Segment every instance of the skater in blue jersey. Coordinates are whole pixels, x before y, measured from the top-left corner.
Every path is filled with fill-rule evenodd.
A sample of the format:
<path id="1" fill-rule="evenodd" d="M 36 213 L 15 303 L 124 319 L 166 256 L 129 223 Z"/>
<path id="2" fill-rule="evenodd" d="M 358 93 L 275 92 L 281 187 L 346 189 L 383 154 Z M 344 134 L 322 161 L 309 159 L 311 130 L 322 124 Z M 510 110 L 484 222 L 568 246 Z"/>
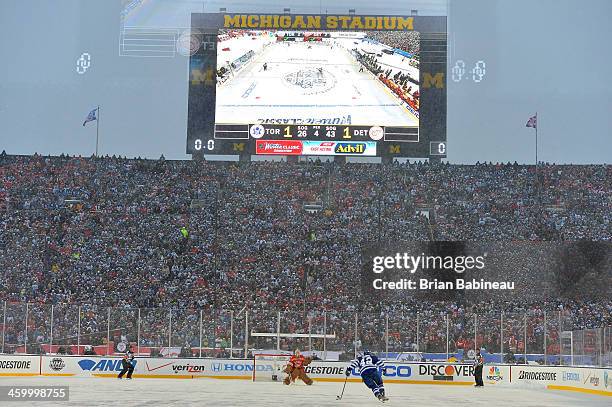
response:
<path id="1" fill-rule="evenodd" d="M 362 354 L 352 361 L 346 371 L 346 375 L 349 376 L 353 370 L 356 374 L 360 374 L 365 385 L 372 390 L 374 394 L 380 401 L 384 402 L 389 399 L 385 396 L 385 390 L 381 374 L 379 370 L 385 368 L 384 362 L 366 350 Z"/>

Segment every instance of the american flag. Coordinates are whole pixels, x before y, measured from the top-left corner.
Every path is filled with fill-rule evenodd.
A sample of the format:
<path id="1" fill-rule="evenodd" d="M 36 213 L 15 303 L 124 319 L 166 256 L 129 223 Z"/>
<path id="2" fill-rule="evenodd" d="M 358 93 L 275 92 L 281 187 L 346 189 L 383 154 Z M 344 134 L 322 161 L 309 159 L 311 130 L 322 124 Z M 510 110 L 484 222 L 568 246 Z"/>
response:
<path id="1" fill-rule="evenodd" d="M 98 109 L 97 108 L 92 110 L 91 110 L 83 123 L 83 126 L 85 126 L 88 122 L 97 120 L 96 114 Z"/>
<path id="2" fill-rule="evenodd" d="M 527 123 L 526 122 L 526 127 L 538 128 L 537 127 L 537 115 L 533 115 L 535 116 L 530 117 Z"/>

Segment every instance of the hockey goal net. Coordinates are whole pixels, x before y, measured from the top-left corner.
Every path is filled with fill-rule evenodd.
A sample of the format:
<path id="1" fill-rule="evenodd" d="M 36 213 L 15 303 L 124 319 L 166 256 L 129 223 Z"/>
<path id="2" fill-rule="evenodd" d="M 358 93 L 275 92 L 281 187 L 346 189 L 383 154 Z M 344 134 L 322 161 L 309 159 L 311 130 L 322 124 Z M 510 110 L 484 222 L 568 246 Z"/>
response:
<path id="1" fill-rule="evenodd" d="M 286 375 L 287 374 L 283 372 L 291 357 L 290 353 L 282 354 L 284 353 L 255 353 L 253 356 L 253 381 L 275 381 L 282 382 Z"/>

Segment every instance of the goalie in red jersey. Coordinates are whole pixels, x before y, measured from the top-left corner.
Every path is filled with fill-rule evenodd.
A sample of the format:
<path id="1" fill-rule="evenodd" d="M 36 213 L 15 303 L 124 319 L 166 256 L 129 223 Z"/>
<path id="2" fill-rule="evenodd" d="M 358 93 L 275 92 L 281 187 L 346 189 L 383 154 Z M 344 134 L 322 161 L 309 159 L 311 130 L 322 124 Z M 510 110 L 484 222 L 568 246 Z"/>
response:
<path id="1" fill-rule="evenodd" d="M 284 372 L 288 374 L 284 380 L 284 384 L 288 386 L 291 382 L 295 382 L 296 378 L 298 378 L 303 381 L 307 385 L 312 385 L 313 381 L 305 372 L 305 366 L 309 365 L 312 360 L 310 357 L 305 357 L 301 355 L 300 351 L 296 349 L 293 356 L 292 355 L 290 359 L 284 370 Z"/>

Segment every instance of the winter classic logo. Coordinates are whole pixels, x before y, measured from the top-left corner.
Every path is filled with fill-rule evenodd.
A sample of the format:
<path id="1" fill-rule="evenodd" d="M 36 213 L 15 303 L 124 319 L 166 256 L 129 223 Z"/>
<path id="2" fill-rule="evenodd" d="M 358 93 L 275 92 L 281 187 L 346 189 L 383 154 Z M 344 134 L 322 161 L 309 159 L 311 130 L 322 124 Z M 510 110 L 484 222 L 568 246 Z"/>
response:
<path id="1" fill-rule="evenodd" d="M 499 368 L 494 366 L 490 366 L 486 379 L 491 381 L 498 382 L 503 380 L 503 377 Z"/>
<path id="2" fill-rule="evenodd" d="M 61 371 L 65 367 L 65 363 L 62 358 L 52 358 L 49 363 L 49 368 L 55 371 Z"/>

